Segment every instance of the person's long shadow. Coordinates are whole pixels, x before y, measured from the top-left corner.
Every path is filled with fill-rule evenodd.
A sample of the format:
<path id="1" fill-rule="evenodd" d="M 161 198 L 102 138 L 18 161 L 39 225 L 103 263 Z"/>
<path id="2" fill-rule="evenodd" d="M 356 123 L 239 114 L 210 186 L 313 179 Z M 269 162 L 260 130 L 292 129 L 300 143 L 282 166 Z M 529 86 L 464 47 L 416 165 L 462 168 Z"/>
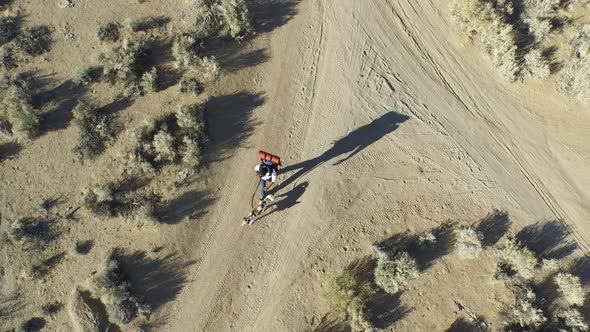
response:
<path id="1" fill-rule="evenodd" d="M 333 143 L 332 147 L 319 156 L 312 159 L 295 164 L 287 166 L 280 171 L 281 175 L 289 172 L 297 170 L 297 172 L 286 179 L 275 189 L 275 193 L 279 191 L 311 171 L 325 162 L 345 154 L 349 154 L 333 164 L 334 166 L 342 163 L 349 159 L 370 145 L 397 129 L 400 124 L 408 120 L 408 116 L 392 111 L 391 111 L 374 120 L 370 123 L 356 129 Z"/>

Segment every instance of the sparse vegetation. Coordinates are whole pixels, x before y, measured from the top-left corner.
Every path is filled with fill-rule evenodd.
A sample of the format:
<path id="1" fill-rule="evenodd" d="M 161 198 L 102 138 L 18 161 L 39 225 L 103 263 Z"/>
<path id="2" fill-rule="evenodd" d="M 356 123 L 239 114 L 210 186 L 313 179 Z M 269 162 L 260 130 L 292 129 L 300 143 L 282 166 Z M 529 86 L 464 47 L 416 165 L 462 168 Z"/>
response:
<path id="1" fill-rule="evenodd" d="M 121 25 L 116 22 L 107 22 L 98 26 L 97 33 L 97 38 L 102 42 L 115 42 L 119 40 L 120 36 L 120 31 Z"/>
<path id="2" fill-rule="evenodd" d="M 121 268 L 121 259 L 118 249 L 112 249 L 106 255 L 103 271 L 99 275 L 92 279 L 90 285 L 91 289 L 103 302 L 107 311 L 109 318 L 118 323 L 126 324 L 139 315 L 148 315 L 151 311 L 150 306 L 143 302 L 134 292 L 134 290 L 128 278 L 123 272 Z"/>
<path id="3" fill-rule="evenodd" d="M 373 256 L 376 261 L 376 267 L 374 272 L 375 282 L 378 286 L 388 293 L 394 294 L 407 288 L 410 281 L 418 276 L 418 272 L 417 265 L 414 259 L 410 257 L 408 253 L 404 252 L 397 253 L 392 259 L 387 253 L 376 247 L 373 247 Z"/>
<path id="4" fill-rule="evenodd" d="M 72 82 L 77 85 L 80 86 L 87 86 L 97 80 L 97 78 L 94 72 L 94 68 L 88 68 L 84 69 L 81 69 L 75 72 L 72 78 Z"/>
<path id="5" fill-rule="evenodd" d="M 37 110 L 34 109 L 31 104 L 31 93 L 27 83 L 17 75 L 12 79 L 5 76 L 0 78 L 0 122 L 6 122 L 10 124 L 10 129 L 12 134 L 19 138 L 29 139 L 34 137 L 38 134 L 39 126 L 39 120 L 40 116 Z"/>
<path id="6" fill-rule="evenodd" d="M 367 332 L 376 330 L 373 324 L 369 319 L 366 313 L 365 308 L 365 304 L 363 300 L 359 298 L 354 298 L 348 306 L 346 311 L 349 318 L 349 323 L 352 331 Z"/>
<path id="7" fill-rule="evenodd" d="M 478 257 L 482 251 L 482 244 L 481 242 L 483 237 L 474 230 L 468 226 L 468 228 L 459 229 L 455 245 L 458 253 L 461 257 L 473 259 Z"/>
<path id="8" fill-rule="evenodd" d="M 547 320 L 541 309 L 535 307 L 536 297 L 535 293 L 529 288 L 524 286 L 522 287 L 517 287 L 516 292 L 516 303 L 508 308 L 504 313 L 505 322 L 509 329 L 517 327 L 526 330 L 538 330 Z"/>
<path id="9" fill-rule="evenodd" d="M 581 58 L 571 60 L 562 70 L 560 79 L 558 82 L 558 91 L 575 98 L 590 106 L 590 56 L 586 56 Z"/>
<path id="10" fill-rule="evenodd" d="M 184 69 L 189 70 L 202 82 L 208 82 L 214 80 L 219 75 L 219 66 L 214 57 L 200 56 L 203 40 L 190 33 L 184 33 L 176 36 L 173 43 L 172 52 L 176 60 L 177 66 Z"/>
<path id="11" fill-rule="evenodd" d="M 229 36 L 237 40 L 243 39 L 244 37 L 253 33 L 253 28 L 250 21 L 250 17 L 247 4 L 245 0 L 219 0 L 213 7 L 219 18 L 222 24 L 221 29 L 222 34 Z"/>
<path id="12" fill-rule="evenodd" d="M 203 146 L 206 140 L 204 114 L 205 110 L 203 105 L 196 104 L 179 107 L 177 111 L 161 120 L 148 122 L 132 135 L 132 150 L 123 157 L 123 164 L 126 171 L 132 174 L 138 174 L 149 173 L 163 165 L 169 163 L 181 164 L 185 167 L 192 168 L 197 167 L 201 160 Z"/>
<path id="13" fill-rule="evenodd" d="M 78 145 L 73 149 L 80 159 L 89 160 L 93 160 L 105 150 L 107 145 L 113 141 L 119 131 L 119 127 L 113 115 L 109 114 L 103 109 L 91 103 L 84 102 L 80 102 L 73 111 L 74 119 L 74 123 L 77 127 L 79 131 L 79 136 Z"/>
<path id="14" fill-rule="evenodd" d="M 55 234 L 53 231 L 49 220 L 29 217 L 16 219 L 11 225 L 9 229 L 6 232 L 6 236 L 8 241 L 13 244 L 26 249 L 37 249 L 42 247 L 54 239 Z"/>
<path id="15" fill-rule="evenodd" d="M 83 198 L 83 204 L 90 212 L 99 217 L 116 217 L 131 218 L 147 224 L 156 224 L 155 209 L 160 200 L 159 196 L 152 194 L 137 194 L 130 191 L 135 185 L 136 179 L 129 179 L 129 180 L 98 186 L 86 191 Z"/>
<path id="16" fill-rule="evenodd" d="M 586 293 L 582 286 L 581 282 L 579 277 L 573 275 L 568 273 L 559 273 L 553 278 L 554 282 L 557 287 L 557 291 L 558 295 L 554 302 L 554 304 L 560 307 L 565 308 L 569 308 L 575 306 L 583 306 L 586 297 Z"/>
<path id="17" fill-rule="evenodd" d="M 342 315 L 346 315 L 348 309 L 352 302 L 356 300 L 364 302 L 376 293 L 376 289 L 371 282 L 362 275 L 351 269 L 347 269 L 335 277 L 330 286 L 329 297 L 332 306 L 336 312 Z"/>
<path id="18" fill-rule="evenodd" d="M 524 55 L 524 64 L 527 71 L 530 75 L 536 78 L 541 79 L 547 79 L 550 74 L 550 65 L 549 63 L 542 54 L 540 50 L 536 49 L 533 49 Z"/>
<path id="19" fill-rule="evenodd" d="M 33 56 L 37 56 L 42 54 L 48 51 L 52 40 L 51 37 L 51 31 L 49 27 L 41 25 L 42 26 L 25 27 L 20 33 L 16 40 L 16 44 L 18 48 L 27 54 Z"/>

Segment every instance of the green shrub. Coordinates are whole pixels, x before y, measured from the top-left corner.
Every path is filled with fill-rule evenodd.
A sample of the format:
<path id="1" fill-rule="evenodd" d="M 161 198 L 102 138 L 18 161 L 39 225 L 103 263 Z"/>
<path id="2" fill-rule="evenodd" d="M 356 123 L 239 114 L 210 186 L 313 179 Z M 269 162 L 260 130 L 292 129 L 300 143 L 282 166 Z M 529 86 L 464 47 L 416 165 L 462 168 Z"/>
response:
<path id="1" fill-rule="evenodd" d="M 365 304 L 362 299 L 357 297 L 353 299 L 347 308 L 347 314 L 349 323 L 352 330 L 353 331 L 365 332 L 376 331 L 376 330 L 373 324 L 370 320 L 366 312 L 365 308 Z"/>
<path id="2" fill-rule="evenodd" d="M 16 40 L 16 44 L 18 48 L 27 54 L 33 56 L 37 56 L 42 54 L 48 51 L 51 43 L 51 29 L 47 26 L 34 26 L 32 27 L 28 27 L 23 29 L 20 33 Z"/>
<path id="3" fill-rule="evenodd" d="M 120 31 L 121 25 L 116 22 L 108 22 L 98 26 L 97 33 L 97 38 L 102 42 L 115 42 L 119 40 L 120 36 Z"/>
<path id="4" fill-rule="evenodd" d="M 516 300 L 515 304 L 507 308 L 503 313 L 505 324 L 509 326 L 511 331 L 515 326 L 525 330 L 538 330 L 547 320 L 542 311 L 535 306 L 536 296 L 534 292 L 529 287 L 518 287 L 516 294 Z"/>
<path id="5" fill-rule="evenodd" d="M 586 292 L 582 286 L 581 282 L 579 277 L 573 275 L 568 273 L 558 273 L 553 280 L 557 288 L 558 297 L 555 300 L 554 304 L 562 308 L 569 308 L 573 306 L 583 306 L 586 296 Z"/>
<path id="6" fill-rule="evenodd" d="M 410 281 L 418 276 L 418 271 L 416 261 L 407 254 L 409 253 L 403 252 L 398 253 L 391 259 L 388 254 L 375 246 L 373 249 L 373 256 L 375 259 L 377 264 L 374 272 L 375 282 L 378 286 L 388 293 L 393 294 L 406 289 L 408 286 Z"/>
<path id="7" fill-rule="evenodd" d="M 97 79 L 93 68 L 87 68 L 85 69 L 81 69 L 75 72 L 72 78 L 72 82 L 77 85 L 80 86 L 87 86 L 96 81 Z"/>
<path id="8" fill-rule="evenodd" d="M 222 24 L 222 34 L 229 36 L 237 40 L 243 39 L 244 37 L 253 33 L 253 28 L 250 21 L 250 16 L 247 4 L 245 0 L 219 0 L 217 4 L 213 6 Z"/>
<path id="9" fill-rule="evenodd" d="M 145 303 L 135 294 L 129 279 L 125 274 L 121 268 L 121 259 L 118 249 L 111 249 L 107 254 L 105 259 L 103 271 L 97 276 L 91 280 L 90 286 L 92 291 L 101 299 L 104 304 L 109 317 L 117 323 L 126 324 L 139 315 L 148 315 L 151 311 L 150 306 Z"/>
<path id="10" fill-rule="evenodd" d="M 115 117 L 107 112 L 103 109 L 91 103 L 81 102 L 73 109 L 74 123 L 78 127 L 79 134 L 78 145 L 73 149 L 80 159 L 92 160 L 104 152 L 108 144 L 112 143 L 120 129 L 119 124 L 115 121 Z"/>
<path id="11" fill-rule="evenodd" d="M 545 58 L 542 53 L 539 49 L 534 48 L 530 51 L 524 56 L 524 64 L 527 71 L 530 75 L 536 78 L 541 79 L 547 79 L 550 74 L 550 64 Z"/>
<path id="12" fill-rule="evenodd" d="M 201 57 L 199 54 L 201 50 L 201 46 L 202 40 L 193 34 L 188 33 L 184 33 L 176 36 L 173 43 L 172 50 L 173 56 L 175 57 L 178 67 L 189 70 L 202 82 L 207 82 L 215 79 L 219 73 L 219 67 L 214 57 Z"/>
<path id="13" fill-rule="evenodd" d="M 519 245 L 515 240 L 509 240 L 498 250 L 498 258 L 497 262 L 499 270 L 498 274 L 502 277 L 519 277 L 526 280 L 532 279 L 535 274 L 535 270 L 538 264 L 538 260 L 533 253 L 528 249 Z"/>
<path id="14" fill-rule="evenodd" d="M 38 133 L 39 129 L 40 113 L 34 109 L 31 104 L 31 93 L 26 82 L 20 78 L 10 79 L 7 77 L 0 77 L 0 120 L 7 122 L 11 125 L 11 130 L 12 134 L 18 137 L 28 139 L 35 137 Z"/>
<path id="15" fill-rule="evenodd" d="M 187 75 L 183 75 L 180 81 L 179 86 L 180 92 L 186 94 L 191 94 L 196 96 L 202 93 L 204 90 L 203 84 L 196 79 L 197 78 L 188 77 Z"/>

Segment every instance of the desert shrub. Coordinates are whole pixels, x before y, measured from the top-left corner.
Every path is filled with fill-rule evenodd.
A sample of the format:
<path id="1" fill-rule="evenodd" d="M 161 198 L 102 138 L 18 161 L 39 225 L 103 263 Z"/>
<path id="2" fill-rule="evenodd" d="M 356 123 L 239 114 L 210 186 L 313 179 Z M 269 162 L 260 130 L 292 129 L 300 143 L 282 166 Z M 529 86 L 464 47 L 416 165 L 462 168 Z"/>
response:
<path id="1" fill-rule="evenodd" d="M 141 194 L 130 192 L 129 188 L 133 186 L 133 182 L 138 181 L 132 178 L 124 181 L 116 182 L 111 182 L 101 186 L 97 186 L 85 192 L 83 198 L 83 205 L 93 214 L 99 217 L 120 217 L 133 219 L 144 223 L 151 224 L 157 223 L 157 219 L 155 215 L 155 207 L 160 201 L 160 197 L 154 194 Z"/>
<path id="2" fill-rule="evenodd" d="M 329 300 L 331 305 L 337 313 L 346 315 L 350 304 L 355 300 L 364 302 L 376 293 L 376 290 L 372 283 L 361 275 L 348 269 L 334 277 L 330 285 L 329 294 Z"/>
<path id="3" fill-rule="evenodd" d="M 352 300 L 348 306 L 346 311 L 347 313 L 349 323 L 352 330 L 353 331 L 365 332 L 376 331 L 376 329 L 366 313 L 364 301 L 360 298 L 357 297 Z"/>
<path id="4" fill-rule="evenodd" d="M 78 255 L 85 255 L 89 253 L 92 248 L 93 244 L 93 241 L 91 240 L 84 241 L 76 240 L 73 245 L 71 249 L 71 253 Z"/>
<path id="5" fill-rule="evenodd" d="M 31 93 L 27 83 L 23 80 L 17 77 L 13 79 L 6 77 L 0 77 L 0 123 L 3 119 L 11 125 L 11 130 L 12 134 L 18 137 L 28 139 L 35 137 L 38 134 L 40 117 L 39 112 L 32 107 L 31 102 Z"/>
<path id="6" fill-rule="evenodd" d="M 79 131 L 78 145 L 73 149 L 80 159 L 92 160 L 102 153 L 106 148 L 115 138 L 119 130 L 119 125 L 115 120 L 114 115 L 108 113 L 103 109 L 91 103 L 81 102 L 73 109 L 74 123 L 77 127 Z"/>
<path id="7" fill-rule="evenodd" d="M 475 37 L 478 41 L 483 49 L 491 56 L 495 66 L 499 68 L 501 74 L 509 80 L 513 81 L 517 79 L 519 74 L 521 65 L 518 57 L 517 36 L 512 26 L 506 22 L 506 17 L 494 7 L 492 3 L 482 0 L 458 0 L 453 7 L 452 14 L 461 29 L 471 37 Z"/>
<path id="8" fill-rule="evenodd" d="M 426 232 L 419 235 L 417 241 L 418 245 L 422 247 L 433 246 L 435 245 L 437 240 L 434 234 L 430 231 Z"/>
<path id="9" fill-rule="evenodd" d="M 154 67 L 150 67 L 148 61 L 148 49 L 143 41 L 139 40 L 135 40 L 125 39 L 120 46 L 115 47 L 100 56 L 100 60 L 103 65 L 103 76 L 109 83 L 114 84 L 120 81 L 125 87 L 126 96 L 135 97 L 157 89 L 157 71 Z"/>
<path id="10" fill-rule="evenodd" d="M 204 113 L 205 109 L 202 104 L 181 106 L 175 113 L 160 120 L 148 122 L 132 134 L 131 141 L 132 149 L 123 156 L 122 161 L 124 169 L 130 174 L 140 174 L 149 173 L 162 166 L 169 163 L 180 164 L 186 167 L 197 167 L 200 163 L 202 156 L 202 148 L 206 141 Z"/>
<path id="11" fill-rule="evenodd" d="M 568 308 L 574 306 L 582 306 L 585 301 L 586 293 L 582 286 L 581 282 L 579 277 L 573 275 L 568 273 L 559 273 L 553 278 L 554 282 L 557 287 L 557 293 L 558 295 L 553 304 L 563 308 Z"/>
<path id="12" fill-rule="evenodd" d="M 172 53 L 176 61 L 178 67 L 189 70 L 203 82 L 207 82 L 215 79 L 219 73 L 219 66 L 214 57 L 204 57 L 200 56 L 203 40 L 190 33 L 184 33 L 176 36 L 172 46 Z"/>
<path id="13" fill-rule="evenodd" d="M 102 273 L 91 280 L 90 286 L 92 291 L 99 296 L 104 304 L 110 320 L 111 319 L 118 323 L 126 324 L 139 315 L 145 315 L 149 314 L 151 310 L 150 306 L 143 302 L 141 298 L 134 294 L 134 290 L 128 278 L 121 268 L 121 258 L 118 250 L 113 249 L 108 252 L 106 256 Z"/>
<path id="14" fill-rule="evenodd" d="M 457 252 L 461 257 L 468 258 L 477 258 L 482 250 L 482 235 L 478 233 L 474 230 L 471 227 L 461 229 L 457 232 L 457 236 L 455 244 Z"/>
<path id="15" fill-rule="evenodd" d="M 582 58 L 573 60 L 566 64 L 562 70 L 558 84 L 558 90 L 566 95 L 576 98 L 586 104 L 590 106 L 590 56 L 586 56 Z"/>
<path id="16" fill-rule="evenodd" d="M 97 38 L 102 42 L 114 42 L 119 40 L 120 36 L 120 31 L 121 25 L 116 22 L 107 22 L 98 26 L 97 31 Z"/>
<path id="17" fill-rule="evenodd" d="M 81 69 L 76 71 L 72 77 L 72 82 L 77 85 L 80 86 L 87 86 L 96 81 L 98 78 L 95 72 L 94 68 L 84 68 L 86 69 Z"/>
<path id="18" fill-rule="evenodd" d="M 552 26 L 551 21 L 548 19 L 532 18 L 528 18 L 523 21 L 528 25 L 528 30 L 529 34 L 533 37 L 535 42 L 539 43 L 547 39 L 551 32 Z"/>
<path id="19" fill-rule="evenodd" d="M 17 36 L 18 30 L 18 19 L 11 17 L 0 17 L 0 46 L 12 40 Z"/>
<path id="20" fill-rule="evenodd" d="M 542 272 L 548 273 L 552 273 L 558 271 L 560 268 L 560 264 L 558 260 L 556 259 L 542 259 L 541 262 L 541 268 Z"/>
<path id="21" fill-rule="evenodd" d="M 36 317 L 32 317 L 34 318 L 31 318 L 26 321 L 20 323 L 14 330 L 16 332 L 37 332 L 42 330 L 45 326 L 46 321 L 42 318 Z"/>
<path id="22" fill-rule="evenodd" d="M 22 29 L 22 30 L 16 40 L 16 44 L 18 48 L 24 52 L 29 55 L 34 56 L 40 55 L 48 51 L 51 43 L 51 29 L 47 26 L 34 26 Z"/>
<path id="23" fill-rule="evenodd" d="M 547 79 L 550 74 L 550 65 L 539 49 L 534 48 L 524 55 L 524 64 L 527 71 L 530 75 L 536 78 L 541 79 Z"/>
<path id="24" fill-rule="evenodd" d="M 556 11 L 559 7 L 561 3 L 561 0 L 525 0 L 524 3 L 526 9 L 527 15 L 532 16 L 546 16 Z"/>
<path id="25" fill-rule="evenodd" d="M 179 89 L 181 93 L 188 94 L 198 95 L 202 93 L 204 90 L 203 84 L 196 79 L 197 78 L 188 77 L 187 75 L 183 75 L 180 81 L 179 85 Z"/>
<path id="26" fill-rule="evenodd" d="M 0 51 L 0 68 L 1 68 L 6 71 L 13 69 L 17 67 L 16 60 L 13 48 L 9 46 L 4 46 Z"/>
<path id="27" fill-rule="evenodd" d="M 519 327 L 528 330 L 526 329 L 538 330 L 547 320 L 542 311 L 535 306 L 536 296 L 534 292 L 530 288 L 525 286 L 521 287 L 519 286 L 516 291 L 516 300 L 515 304 L 505 309 L 503 313 L 505 324 L 511 327 Z"/>
<path id="28" fill-rule="evenodd" d="M 570 308 L 566 309 L 559 309 L 553 313 L 556 321 L 556 325 L 559 331 L 582 332 L 586 332 L 590 330 L 590 327 L 583 316 L 578 309 L 574 308 Z"/>
<path id="29" fill-rule="evenodd" d="M 533 252 L 526 248 L 521 246 L 515 240 L 509 240 L 498 251 L 498 255 L 497 264 L 499 269 L 498 274 L 499 277 L 519 277 L 526 280 L 533 278 L 538 261 Z"/>
<path id="30" fill-rule="evenodd" d="M 250 21 L 250 17 L 247 4 L 245 0 L 219 0 L 217 4 L 214 5 L 214 9 L 222 23 L 222 34 L 229 36 L 237 40 L 243 39 L 244 37 L 253 33 L 253 28 Z"/>
<path id="31" fill-rule="evenodd" d="M 49 220 L 45 219 L 27 217 L 17 219 L 11 224 L 9 229 L 6 232 L 6 238 L 9 243 L 24 249 L 39 249 L 46 245 L 55 238 L 56 234 Z"/>
<path id="32" fill-rule="evenodd" d="M 378 286 L 388 293 L 393 294 L 406 289 L 410 281 L 418 276 L 418 271 L 416 261 L 405 252 L 401 252 L 395 255 L 392 260 L 387 253 L 376 247 L 373 247 L 373 256 L 376 261 L 376 267 L 374 272 L 375 282 Z"/>
<path id="33" fill-rule="evenodd" d="M 574 48 L 576 57 L 579 58 L 584 58 L 588 56 L 590 52 L 590 24 L 584 24 L 580 29 L 576 36 L 571 42 L 572 47 Z"/>

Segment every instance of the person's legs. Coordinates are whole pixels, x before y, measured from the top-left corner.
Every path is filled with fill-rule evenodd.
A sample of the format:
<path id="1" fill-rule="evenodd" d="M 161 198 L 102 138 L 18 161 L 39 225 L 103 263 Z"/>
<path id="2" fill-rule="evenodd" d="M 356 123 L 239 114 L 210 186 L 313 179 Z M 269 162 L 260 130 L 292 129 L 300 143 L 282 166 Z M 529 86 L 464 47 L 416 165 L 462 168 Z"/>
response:
<path id="1" fill-rule="evenodd" d="M 261 195 L 261 199 L 263 199 L 267 194 L 265 190 L 266 185 L 266 181 L 261 179 L 259 181 L 259 190 Z"/>

